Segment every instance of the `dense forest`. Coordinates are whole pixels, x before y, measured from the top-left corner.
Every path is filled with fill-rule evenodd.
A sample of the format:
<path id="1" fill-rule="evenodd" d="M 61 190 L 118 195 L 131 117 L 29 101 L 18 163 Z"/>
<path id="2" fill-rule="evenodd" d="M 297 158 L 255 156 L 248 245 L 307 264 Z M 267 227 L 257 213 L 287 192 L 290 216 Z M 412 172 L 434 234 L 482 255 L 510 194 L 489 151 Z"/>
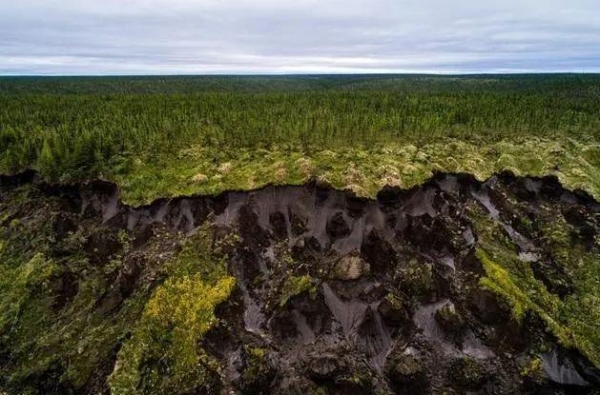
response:
<path id="1" fill-rule="evenodd" d="M 600 75 L 557 75 L 405 76 L 332 76 L 74 77 L 16 77 L 0 79 L 0 172 L 13 173 L 32 167 L 51 180 L 72 180 L 99 177 L 135 183 L 142 164 L 165 162 L 170 166 L 185 149 L 202 148 L 197 163 L 228 163 L 246 155 L 255 156 L 259 149 L 283 150 L 287 158 L 292 152 L 310 160 L 319 151 L 365 150 L 369 152 L 378 147 L 413 146 L 419 149 L 428 145 L 456 141 L 479 150 L 506 141 L 519 145 L 522 140 L 540 139 L 552 141 L 574 140 L 583 144 L 593 144 L 600 140 Z M 207 192 L 238 186 L 234 182 L 222 186 L 211 185 Z M 205 169 L 196 173 L 211 177 Z"/>

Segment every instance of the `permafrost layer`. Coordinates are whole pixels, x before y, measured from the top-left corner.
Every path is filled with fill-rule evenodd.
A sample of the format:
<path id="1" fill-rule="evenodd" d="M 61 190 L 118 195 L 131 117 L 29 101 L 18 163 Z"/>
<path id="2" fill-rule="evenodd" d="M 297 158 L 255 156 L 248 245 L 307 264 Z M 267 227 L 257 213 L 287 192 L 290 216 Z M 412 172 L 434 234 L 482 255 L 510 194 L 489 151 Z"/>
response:
<path id="1" fill-rule="evenodd" d="M 157 224 L 189 236 L 209 222 L 217 236 L 233 231 L 240 235 L 244 248 L 232 252 L 228 271 L 236 277 L 236 292 L 216 311 L 222 323 L 204 337 L 203 349 L 223 365 L 222 381 L 218 392 L 304 393 L 322 387 L 333 393 L 442 393 L 447 390 L 487 393 L 531 393 L 564 390 L 586 392 L 600 383 L 597 369 L 579 352 L 563 348 L 543 326 L 516 325 L 507 306 L 478 283 L 485 274 L 474 253 L 480 240 L 471 211 L 480 209 L 488 220 L 498 224 L 516 247 L 514 252 L 522 262 L 534 265 L 548 257 L 534 236 L 516 228 L 513 207 L 526 204 L 533 215 L 544 205 L 563 212 L 577 206 L 597 220 L 600 205 L 584 193 L 564 190 L 554 178 L 522 178 L 503 173 L 482 183 L 465 174 L 439 174 L 421 187 L 405 190 L 386 188 L 373 201 L 315 184 L 300 186 L 270 186 L 251 192 L 230 192 L 214 197 L 184 197 L 157 201 L 141 208 L 121 204 L 117 187 L 104 181 L 75 186 L 39 185 L 42 192 L 67 199 L 82 218 L 96 218 L 107 227 L 126 229 L 142 247 Z M 265 350 L 267 372 L 251 379 L 243 373 L 249 367 L 244 348 L 249 345 Z M 305 290 L 282 301 L 282 285 L 289 276 L 309 276 L 311 291 Z M 524 376 L 524 363 L 539 358 L 544 380 L 533 381 Z M 34 172 L 0 180 L 4 189 L 35 180 Z M 117 296 L 110 309 L 117 309 L 122 300 Z M 590 225 L 597 232 L 597 223 Z"/>

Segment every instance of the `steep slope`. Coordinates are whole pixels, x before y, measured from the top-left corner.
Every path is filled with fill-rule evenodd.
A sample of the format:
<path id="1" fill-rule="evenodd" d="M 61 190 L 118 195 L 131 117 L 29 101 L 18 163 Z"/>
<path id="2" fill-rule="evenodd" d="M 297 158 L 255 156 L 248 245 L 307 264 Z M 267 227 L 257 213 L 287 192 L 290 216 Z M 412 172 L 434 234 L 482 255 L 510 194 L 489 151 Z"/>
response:
<path id="1" fill-rule="evenodd" d="M 150 394 L 233 393 L 340 393 L 594 393 L 600 384 L 600 304 L 600 265 L 600 206 L 588 193 L 565 190 L 554 177 L 530 178 L 501 173 L 482 183 L 467 174 L 439 174 L 422 185 L 408 190 L 385 187 L 373 201 L 314 183 L 297 186 L 270 186 L 259 190 L 158 200 L 147 206 L 133 207 L 121 204 L 117 186 L 104 182 L 67 186 L 47 185 L 32 172 L 0 179 L 0 391 L 12 393 Z"/>

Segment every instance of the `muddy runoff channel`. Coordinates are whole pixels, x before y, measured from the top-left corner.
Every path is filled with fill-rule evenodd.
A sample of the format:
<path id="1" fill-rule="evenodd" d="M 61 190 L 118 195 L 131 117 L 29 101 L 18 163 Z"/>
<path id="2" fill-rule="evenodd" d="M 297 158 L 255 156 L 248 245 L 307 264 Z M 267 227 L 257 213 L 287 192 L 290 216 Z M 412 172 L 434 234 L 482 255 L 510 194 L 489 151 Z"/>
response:
<path id="1" fill-rule="evenodd" d="M 228 300 L 216 309 L 220 323 L 203 338 L 202 348 L 222 364 L 221 382 L 216 393 L 335 393 L 339 394 L 392 393 L 589 393 L 600 385 L 598 370 L 576 350 L 562 348 L 537 315 L 531 313 L 517 323 L 506 301 L 479 284 L 485 272 L 475 253 L 482 235 L 477 233 L 477 218 L 499 224 L 521 261 L 537 268 L 536 275 L 554 293 L 573 291 L 552 288 L 552 276 L 544 271 L 550 258 L 535 236 L 520 225 L 524 211 L 533 223 L 542 209 L 568 214 L 574 211 L 585 214 L 585 221 L 574 215 L 565 215 L 574 229 L 588 235 L 598 235 L 598 220 L 600 205 L 584 192 L 564 190 L 556 178 L 525 178 L 503 173 L 481 182 L 466 174 L 436 174 L 429 182 L 412 189 L 384 188 L 373 201 L 311 182 L 301 186 L 270 186 L 250 192 L 229 192 L 213 197 L 198 196 L 159 200 L 147 206 L 131 207 L 121 203 L 117 187 L 104 181 L 72 186 L 52 186 L 41 183 L 33 172 L 2 180 L 2 188 L 13 188 L 18 184 L 37 182 L 42 193 L 63 197 L 80 217 L 100 221 L 104 227 L 124 229 L 135 237 L 138 249 L 154 236 L 152 230 L 158 226 L 190 236 L 209 223 L 215 238 L 235 232 L 243 247 L 229 253 L 228 270 L 236 279 L 236 289 Z M 259 349 L 264 362 L 256 375 L 248 375 L 248 348 Z M 111 297 L 109 310 L 117 308 L 123 297 Z M 300 280 L 309 285 L 293 289 Z"/>

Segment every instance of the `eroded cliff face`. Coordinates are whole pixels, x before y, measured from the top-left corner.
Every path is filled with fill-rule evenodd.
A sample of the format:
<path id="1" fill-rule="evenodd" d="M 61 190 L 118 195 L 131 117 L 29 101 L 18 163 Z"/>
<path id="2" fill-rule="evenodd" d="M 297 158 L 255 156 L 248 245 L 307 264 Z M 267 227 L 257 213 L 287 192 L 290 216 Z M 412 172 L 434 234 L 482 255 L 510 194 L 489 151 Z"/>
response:
<path id="1" fill-rule="evenodd" d="M 555 178 L 524 178 L 502 173 L 482 183 L 465 174 L 438 174 L 423 186 L 409 190 L 386 188 L 372 201 L 316 184 L 288 187 L 268 187 L 250 192 L 230 192 L 214 197 L 182 197 L 133 208 L 120 203 L 117 186 L 102 182 L 70 186 L 46 185 L 33 173 L 0 178 L 0 305 L 0 389 L 8 393 L 271 393 L 275 394 L 514 393 L 593 393 L 600 384 L 600 305 L 600 205 L 584 193 L 564 190 Z"/>

